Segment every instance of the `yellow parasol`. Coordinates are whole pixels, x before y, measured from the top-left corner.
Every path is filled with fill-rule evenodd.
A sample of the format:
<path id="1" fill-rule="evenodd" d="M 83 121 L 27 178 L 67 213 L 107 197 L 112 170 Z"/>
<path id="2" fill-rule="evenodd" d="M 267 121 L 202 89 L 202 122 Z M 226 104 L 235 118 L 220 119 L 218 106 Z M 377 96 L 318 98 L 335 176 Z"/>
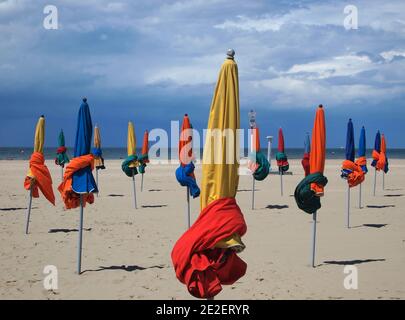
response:
<path id="1" fill-rule="evenodd" d="M 130 121 L 128 124 L 128 128 L 127 147 L 127 152 L 128 156 L 136 155 L 136 137 L 134 131 L 134 126 L 132 122 Z M 133 161 L 133 162 L 129 164 L 130 169 L 131 168 L 135 168 L 137 165 L 137 161 Z"/>
<path id="2" fill-rule="evenodd" d="M 215 200 L 228 197 L 235 197 L 237 190 L 239 179 L 238 173 L 239 163 L 238 159 L 239 155 L 239 145 L 236 130 L 240 128 L 239 94 L 238 73 L 238 68 L 236 63 L 230 55 L 222 65 L 212 101 L 208 123 L 206 140 L 204 148 L 202 171 L 201 211 L 210 203 Z M 219 139 L 213 138 L 219 133 L 223 136 Z"/>
<path id="3" fill-rule="evenodd" d="M 239 170 L 239 145 L 237 129 L 240 129 L 239 87 L 238 78 L 238 67 L 233 58 L 234 51 L 229 49 L 227 58 L 223 64 L 220 71 L 211 106 L 208 123 L 206 139 L 203 155 L 201 200 L 201 211 L 213 201 L 223 198 L 235 198 L 239 181 L 238 168 Z M 223 248 L 233 247 L 241 252 L 245 247 L 239 235 L 235 234 L 231 237 L 224 239 L 216 244 L 216 247 Z"/>

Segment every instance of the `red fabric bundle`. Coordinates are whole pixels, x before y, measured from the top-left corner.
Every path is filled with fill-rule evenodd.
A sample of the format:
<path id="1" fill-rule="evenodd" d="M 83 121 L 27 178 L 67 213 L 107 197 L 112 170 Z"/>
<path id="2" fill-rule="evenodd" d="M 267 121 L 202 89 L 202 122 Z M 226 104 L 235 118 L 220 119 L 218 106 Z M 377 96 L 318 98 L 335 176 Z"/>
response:
<path id="1" fill-rule="evenodd" d="M 349 160 L 344 160 L 342 164 L 342 169 L 353 171 L 347 176 L 347 180 L 350 188 L 356 186 L 360 184 L 364 181 L 365 177 L 365 174 L 361 168 L 361 165 L 358 164 Z M 360 160 L 361 163 L 361 157 L 358 161 Z"/>
<path id="2" fill-rule="evenodd" d="M 89 154 L 71 159 L 65 170 L 63 178 L 63 182 L 59 185 L 58 189 L 61 194 L 66 209 L 72 209 L 80 206 L 80 195 L 76 193 L 72 190 L 72 178 L 74 173 L 79 170 L 88 166 L 91 166 L 91 170 L 95 169 L 94 168 L 94 157 L 92 154 Z M 88 194 L 83 194 L 83 205 L 84 207 L 87 201 L 91 205 L 94 201 L 94 196 L 92 192 Z"/>
<path id="3" fill-rule="evenodd" d="M 310 173 L 310 155 L 309 153 L 305 153 L 301 162 L 305 173 L 305 176 L 308 176 Z"/>
<path id="4" fill-rule="evenodd" d="M 52 186 L 52 179 L 49 170 L 45 164 L 45 160 L 43 154 L 39 152 L 34 152 L 31 156 L 29 164 L 31 173 L 34 177 L 33 178 L 26 176 L 24 183 L 24 188 L 29 191 L 32 186 L 32 195 L 35 199 L 39 197 L 38 187 L 48 201 L 55 205 L 55 198 Z"/>
<path id="5" fill-rule="evenodd" d="M 190 294 L 198 298 L 211 298 L 218 294 L 222 289 L 222 285 L 227 285 L 232 284 L 245 274 L 247 267 L 246 263 L 237 256 L 236 252 L 231 249 L 214 248 L 216 243 L 235 234 L 242 236 L 246 233 L 247 227 L 243 215 L 234 198 L 223 198 L 212 202 L 201 212 L 198 218 L 191 228 L 184 233 L 176 243 L 174 247 L 171 255 L 177 278 L 186 285 Z"/>

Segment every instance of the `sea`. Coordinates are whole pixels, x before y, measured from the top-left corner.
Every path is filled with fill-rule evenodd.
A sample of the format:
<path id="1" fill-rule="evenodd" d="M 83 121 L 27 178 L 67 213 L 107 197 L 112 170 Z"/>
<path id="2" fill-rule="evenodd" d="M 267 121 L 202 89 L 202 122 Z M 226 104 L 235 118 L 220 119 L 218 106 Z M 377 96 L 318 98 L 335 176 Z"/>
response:
<path id="1" fill-rule="evenodd" d="M 0 160 L 28 160 L 34 148 L 30 147 L 0 147 Z M 109 148 L 107 147 L 102 149 L 104 159 L 122 159 L 126 158 L 127 154 L 126 148 Z M 163 149 L 154 154 L 149 154 L 150 159 L 157 159 L 164 156 L 170 161 L 172 155 L 177 159 L 178 152 L 177 149 L 169 150 L 171 149 Z M 344 148 L 329 148 L 326 152 L 327 159 L 345 159 L 345 152 Z M 390 159 L 405 159 L 405 149 L 387 149 L 387 157 Z M 303 148 L 287 148 L 285 151 L 289 159 L 301 159 L 303 155 Z M 44 148 L 44 155 L 46 159 L 54 159 L 56 154 L 56 147 L 52 148 Z M 68 148 L 67 154 L 71 159 L 73 152 L 73 148 Z M 245 149 L 243 154 L 240 155 L 243 157 L 248 157 L 248 149 Z M 372 149 L 367 149 L 367 157 L 371 157 Z M 274 158 L 277 148 L 272 148 L 272 158 Z M 265 155 L 267 155 L 267 149 L 262 149 Z M 141 149 L 137 150 L 140 155 Z M 200 151 L 200 155 L 202 155 L 202 148 Z"/>

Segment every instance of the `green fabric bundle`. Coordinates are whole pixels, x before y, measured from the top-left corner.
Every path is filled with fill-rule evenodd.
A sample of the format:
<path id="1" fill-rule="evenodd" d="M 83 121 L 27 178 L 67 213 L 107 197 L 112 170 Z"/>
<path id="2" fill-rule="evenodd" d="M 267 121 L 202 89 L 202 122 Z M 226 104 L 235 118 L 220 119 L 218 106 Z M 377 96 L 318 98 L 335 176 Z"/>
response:
<path id="1" fill-rule="evenodd" d="M 134 175 L 138 174 L 138 171 L 136 167 L 129 167 L 130 164 L 138 160 L 138 157 L 135 155 L 130 155 L 124 160 L 121 167 L 122 167 L 122 171 L 129 177 L 133 177 Z"/>
<path id="2" fill-rule="evenodd" d="M 284 152 L 280 152 L 280 151 L 276 153 L 276 157 L 278 168 L 279 166 L 279 171 L 285 172 L 289 170 L 289 165 L 286 154 Z"/>
<path id="3" fill-rule="evenodd" d="M 316 196 L 314 192 L 310 189 L 311 183 L 316 183 L 325 187 L 328 182 L 327 178 L 323 174 L 318 172 L 319 173 L 314 173 L 307 176 L 298 184 L 295 190 L 294 195 L 297 204 L 299 208 L 307 213 L 312 214 L 321 208 L 320 197 Z"/>
<path id="4" fill-rule="evenodd" d="M 265 155 L 261 152 L 256 152 L 256 163 L 259 165 L 255 172 L 253 174 L 255 180 L 261 181 L 265 179 L 268 175 L 270 170 L 270 164 Z"/>
<path id="5" fill-rule="evenodd" d="M 145 154 L 141 155 L 138 159 L 139 163 L 140 163 L 138 168 L 139 172 L 139 173 L 143 174 L 145 173 L 145 169 L 147 165 L 148 159 L 149 161 L 148 157 L 148 154 Z"/>

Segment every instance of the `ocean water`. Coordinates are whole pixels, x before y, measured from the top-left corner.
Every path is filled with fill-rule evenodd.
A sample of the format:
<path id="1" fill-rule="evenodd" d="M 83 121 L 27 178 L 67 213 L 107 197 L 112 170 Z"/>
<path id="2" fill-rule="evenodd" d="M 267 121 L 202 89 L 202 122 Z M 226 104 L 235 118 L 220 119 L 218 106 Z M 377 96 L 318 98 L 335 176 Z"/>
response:
<path id="1" fill-rule="evenodd" d="M 34 148 L 20 147 L 7 148 L 5 147 L 0 147 L 0 160 L 28 160 Z M 103 156 L 106 160 L 111 159 L 124 159 L 127 155 L 126 148 L 102 148 Z M 327 159 L 344 159 L 345 155 L 345 150 L 341 148 L 332 148 L 327 150 Z M 387 149 L 387 155 L 389 159 L 405 159 L 405 149 Z M 301 159 L 303 155 L 303 148 L 287 148 L 286 153 L 289 159 Z M 46 159 L 54 159 L 56 154 L 56 147 L 54 148 L 44 148 L 44 154 Z M 171 150 L 165 150 L 161 149 L 161 156 L 166 155 L 169 160 L 172 153 L 176 159 L 178 153 L 176 148 L 171 153 Z M 278 148 L 272 148 L 272 158 L 274 158 Z M 70 158 L 73 153 L 73 148 L 68 148 L 68 154 Z M 371 157 L 372 149 L 367 149 L 367 157 Z M 248 150 L 245 148 L 243 156 L 248 156 Z M 156 158 L 156 155 L 149 154 L 150 158 L 152 159 Z M 267 149 L 262 149 L 263 152 L 267 155 Z M 138 155 L 141 151 L 141 149 L 137 149 Z M 200 155 L 202 155 L 202 148 L 200 151 Z"/>

